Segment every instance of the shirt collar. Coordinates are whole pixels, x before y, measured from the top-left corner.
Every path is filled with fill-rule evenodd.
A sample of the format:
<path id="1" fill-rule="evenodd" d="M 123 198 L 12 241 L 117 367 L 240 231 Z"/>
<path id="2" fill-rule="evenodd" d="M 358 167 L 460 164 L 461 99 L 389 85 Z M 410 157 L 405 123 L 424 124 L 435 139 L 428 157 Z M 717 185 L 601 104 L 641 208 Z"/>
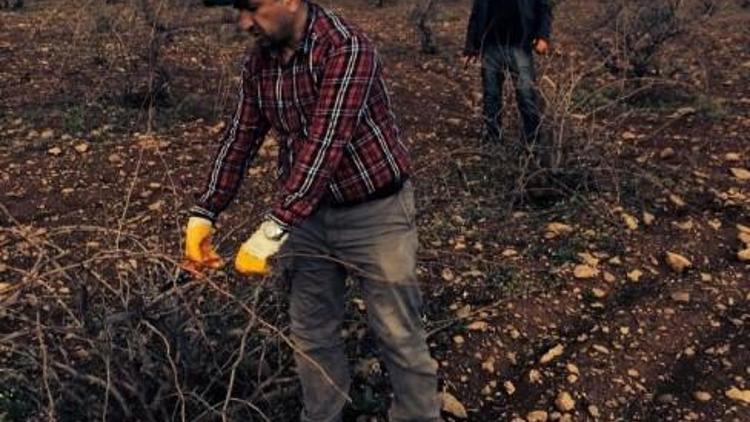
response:
<path id="1" fill-rule="evenodd" d="M 304 1 L 308 8 L 307 20 L 306 25 L 305 34 L 303 38 L 297 47 L 297 51 L 301 50 L 306 53 L 308 53 L 312 47 L 314 41 L 317 36 L 314 31 L 314 26 L 317 16 L 317 8 L 312 2 Z"/>

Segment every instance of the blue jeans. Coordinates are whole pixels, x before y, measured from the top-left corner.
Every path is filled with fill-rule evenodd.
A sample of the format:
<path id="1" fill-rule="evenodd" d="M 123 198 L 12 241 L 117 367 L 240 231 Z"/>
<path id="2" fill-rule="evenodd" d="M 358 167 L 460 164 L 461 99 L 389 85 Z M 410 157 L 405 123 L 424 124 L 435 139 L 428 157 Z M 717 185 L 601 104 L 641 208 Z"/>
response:
<path id="1" fill-rule="evenodd" d="M 483 116 L 485 120 L 485 135 L 489 140 L 498 142 L 502 140 L 502 89 L 506 72 L 510 73 L 516 90 L 516 97 L 522 121 L 522 140 L 528 143 L 535 141 L 540 128 L 541 114 L 540 103 L 535 81 L 535 71 L 532 53 L 530 49 L 516 46 L 500 46 L 486 46 L 482 56 L 483 110 Z"/>
<path id="2" fill-rule="evenodd" d="M 418 244 L 415 217 L 413 188 L 408 181 L 400 192 L 389 197 L 346 208 L 334 208 L 324 205 L 292 232 L 282 251 L 287 278 L 291 285 L 290 303 L 291 337 L 296 346 L 295 361 L 302 386 L 304 407 L 301 421 L 340 421 L 350 385 L 349 370 L 340 331 L 345 309 L 345 280 L 348 274 L 360 283 L 364 296 L 369 326 L 378 338 L 381 355 L 390 376 L 394 397 L 388 416 L 391 421 L 440 421 L 440 402 L 437 394 L 436 361 L 430 356 L 421 319 L 422 299 L 416 277 L 416 255 Z"/>

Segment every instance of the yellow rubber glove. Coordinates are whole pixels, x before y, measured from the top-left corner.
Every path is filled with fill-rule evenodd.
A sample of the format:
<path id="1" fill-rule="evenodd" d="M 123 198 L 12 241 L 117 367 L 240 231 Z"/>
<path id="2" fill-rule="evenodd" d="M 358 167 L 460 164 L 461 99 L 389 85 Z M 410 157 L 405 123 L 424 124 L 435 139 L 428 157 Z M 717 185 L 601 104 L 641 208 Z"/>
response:
<path id="1" fill-rule="evenodd" d="M 235 268 L 240 274 L 247 275 L 267 275 L 270 270 L 268 262 L 268 258 L 277 253 L 289 235 L 276 223 L 272 220 L 265 220 L 247 241 L 242 244 L 235 259 Z"/>
<path id="2" fill-rule="evenodd" d="M 210 237 L 213 231 L 213 225 L 211 221 L 204 218 L 194 216 L 189 219 L 186 230 L 185 253 L 185 260 L 200 267 L 207 267 L 216 269 L 223 266 L 223 261 L 212 246 Z"/>

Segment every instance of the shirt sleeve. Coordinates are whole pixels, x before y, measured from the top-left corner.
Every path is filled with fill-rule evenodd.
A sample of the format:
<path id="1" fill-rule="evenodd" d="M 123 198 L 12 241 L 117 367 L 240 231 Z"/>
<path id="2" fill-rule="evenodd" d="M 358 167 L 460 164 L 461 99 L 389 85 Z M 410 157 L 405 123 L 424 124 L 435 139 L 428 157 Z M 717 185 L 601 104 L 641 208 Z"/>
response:
<path id="1" fill-rule="evenodd" d="M 289 174 L 281 189 L 281 193 L 270 213 L 270 217 L 285 228 L 295 225 L 310 215 L 317 206 L 324 194 L 327 186 L 343 155 L 345 146 L 350 142 L 369 94 L 373 81 L 377 79 L 380 67 L 374 47 L 367 40 L 352 35 L 330 51 L 327 55 L 320 84 L 319 94 L 310 123 L 309 137 L 302 140 Z"/>
<path id="2" fill-rule="evenodd" d="M 479 53 L 480 51 L 484 35 L 486 31 L 487 10 L 486 1 L 484 0 L 474 0 L 472 3 L 472 7 L 468 23 L 464 49 L 464 53 Z"/>
<path id="3" fill-rule="evenodd" d="M 262 114 L 258 105 L 258 80 L 253 63 L 254 58 L 250 57 L 243 67 L 240 86 L 238 105 L 229 125 L 220 139 L 218 150 L 213 161 L 206 187 L 191 210 L 191 214 L 207 218 L 214 221 L 234 198 L 245 174 L 247 166 L 257 153 L 270 127 L 269 123 Z"/>
<path id="4" fill-rule="evenodd" d="M 551 25 L 552 27 L 552 6 L 549 0 L 537 0 L 535 3 L 536 10 L 535 11 L 537 21 L 535 33 L 535 37 L 549 40 L 552 32 Z"/>

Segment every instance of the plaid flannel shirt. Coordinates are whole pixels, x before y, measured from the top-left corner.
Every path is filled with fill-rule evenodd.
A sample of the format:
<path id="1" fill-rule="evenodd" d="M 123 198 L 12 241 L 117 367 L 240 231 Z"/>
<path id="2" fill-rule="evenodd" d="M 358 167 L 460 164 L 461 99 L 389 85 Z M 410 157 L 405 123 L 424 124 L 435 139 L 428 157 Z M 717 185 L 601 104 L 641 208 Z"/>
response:
<path id="1" fill-rule="evenodd" d="M 273 128 L 277 133 L 279 142 L 278 173 L 279 194 L 268 216 L 287 229 L 310 215 L 324 198 L 334 204 L 360 203 L 405 180 L 410 170 L 410 159 L 396 124 L 378 55 L 371 41 L 357 28 L 343 21 L 333 13 L 309 2 L 307 31 L 291 59 L 284 64 L 279 57 L 256 50 L 250 52 L 243 68 L 238 107 L 223 136 L 209 176 L 207 187 L 192 210 L 192 214 L 215 220 L 234 198 L 248 166 L 258 151 L 269 129 Z"/>

